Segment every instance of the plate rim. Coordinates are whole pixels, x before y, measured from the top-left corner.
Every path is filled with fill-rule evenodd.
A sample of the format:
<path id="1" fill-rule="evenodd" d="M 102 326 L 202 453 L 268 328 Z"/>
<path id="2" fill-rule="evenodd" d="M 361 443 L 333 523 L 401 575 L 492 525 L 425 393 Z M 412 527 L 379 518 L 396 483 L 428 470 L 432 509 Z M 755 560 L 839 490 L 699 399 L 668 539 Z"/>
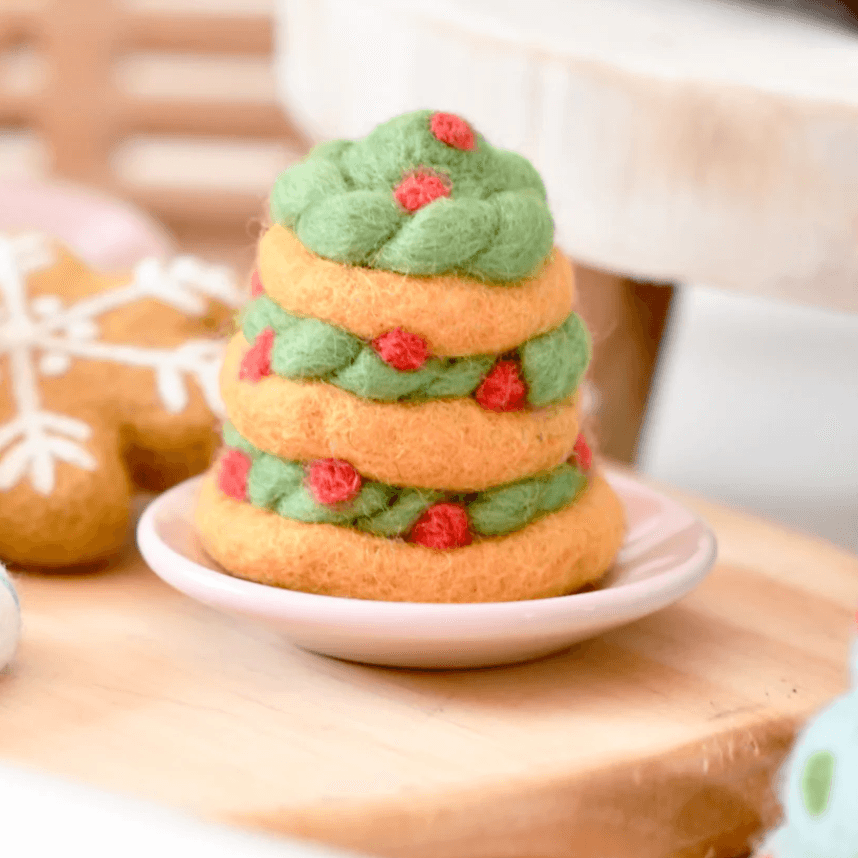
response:
<path id="1" fill-rule="evenodd" d="M 137 526 L 137 544 L 144 561 L 162 581 L 194 598 L 173 580 L 188 581 L 213 593 L 227 594 L 230 605 L 217 598 L 217 607 L 235 612 L 277 619 L 290 619 L 299 611 L 303 618 L 360 624 L 368 619 L 407 622 L 441 617 L 463 621 L 467 620 L 498 619 L 505 614 L 515 615 L 519 619 L 549 619 L 547 615 L 566 614 L 574 604 L 575 614 L 599 615 L 608 610 L 615 616 L 640 615 L 641 608 L 655 604 L 657 610 L 683 598 L 707 576 L 715 565 L 718 555 L 716 535 L 703 519 L 678 501 L 627 474 L 609 467 L 604 469 L 605 476 L 622 499 L 633 490 L 657 498 L 661 504 L 681 511 L 700 530 L 700 541 L 696 552 L 678 565 L 642 580 L 581 593 L 535 599 L 497 602 L 441 603 L 368 600 L 309 593 L 277 587 L 243 579 L 203 566 L 170 546 L 157 532 L 156 517 L 170 497 L 186 492 L 200 483 L 204 475 L 185 480 L 152 500 L 143 512 Z M 153 554 L 165 555 L 180 572 L 177 576 L 163 574 L 149 562 Z"/>

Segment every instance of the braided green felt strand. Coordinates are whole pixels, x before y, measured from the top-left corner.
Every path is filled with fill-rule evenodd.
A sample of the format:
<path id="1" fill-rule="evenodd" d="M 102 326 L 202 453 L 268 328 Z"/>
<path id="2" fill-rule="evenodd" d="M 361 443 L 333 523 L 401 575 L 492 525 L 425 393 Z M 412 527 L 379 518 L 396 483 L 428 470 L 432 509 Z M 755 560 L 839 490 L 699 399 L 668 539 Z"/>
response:
<path id="1" fill-rule="evenodd" d="M 467 507 L 473 531 L 490 536 L 501 535 L 524 527 L 538 517 L 558 510 L 572 501 L 585 483 L 585 477 L 577 468 L 568 463 L 564 463 L 546 474 L 482 492 Z"/>
<path id="2" fill-rule="evenodd" d="M 452 272 L 496 282 L 512 282 L 533 274 L 552 249 L 554 228 L 542 180 L 532 165 L 516 153 L 494 148 L 478 133 L 474 151 L 464 151 L 447 145 L 434 136 L 430 128 L 432 110 L 405 114 L 379 126 L 362 141 L 335 141 L 315 147 L 304 161 L 288 169 L 277 179 L 271 197 L 272 220 L 294 230 L 303 244 L 319 255 L 341 262 L 417 275 L 434 275 Z M 408 171 L 423 167 L 448 177 L 452 186 L 451 193 L 409 214 L 398 204 L 392 192 Z"/>
<path id="3" fill-rule="evenodd" d="M 487 536 L 498 536 L 521 529 L 540 517 L 556 511 L 572 502 L 587 482 L 584 474 L 573 465 L 564 463 L 548 472 L 485 491 L 468 495 L 423 489 L 396 487 L 373 481 L 364 481 L 359 494 L 352 502 L 331 506 L 317 503 L 306 486 L 306 472 L 302 463 L 284 460 L 258 449 L 241 436 L 230 423 L 225 423 L 222 435 L 227 446 L 241 450 L 250 456 L 252 462 L 248 476 L 248 500 L 255 506 L 275 512 L 287 518 L 308 523 L 326 523 L 352 527 L 376 535 L 392 538 L 404 536 L 428 507 L 442 500 L 454 501 L 466 506 L 473 532 Z"/>
<path id="4" fill-rule="evenodd" d="M 591 342 L 589 334 L 580 317 L 574 312 L 557 328 L 527 341 L 518 349 L 523 375 L 528 387 L 528 403 L 534 407 L 541 407 L 564 399 L 576 389 L 589 363 L 591 356 Z"/>
<path id="5" fill-rule="evenodd" d="M 385 363 L 370 344 L 341 329 L 319 320 L 292 316 L 265 295 L 248 304 L 242 319 L 242 330 L 248 342 L 253 343 L 260 332 L 267 327 L 274 328 L 275 338 L 271 353 L 271 371 L 286 378 L 323 380 L 360 397 L 380 401 L 418 400 L 463 397 L 473 394 L 495 362 L 496 356 L 485 355 L 429 360 L 417 371 L 401 372 Z M 523 374 L 528 385 L 528 402 L 536 408 L 563 400 L 576 389 L 590 359 L 590 338 L 580 318 L 573 312 L 560 327 L 528 341 L 519 348 Z"/>

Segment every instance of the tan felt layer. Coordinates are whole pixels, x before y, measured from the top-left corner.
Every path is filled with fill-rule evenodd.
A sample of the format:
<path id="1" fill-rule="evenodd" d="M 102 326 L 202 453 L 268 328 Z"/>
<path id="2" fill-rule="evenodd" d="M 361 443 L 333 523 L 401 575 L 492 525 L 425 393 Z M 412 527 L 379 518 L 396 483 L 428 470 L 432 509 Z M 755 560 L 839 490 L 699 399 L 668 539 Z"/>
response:
<path id="1" fill-rule="evenodd" d="M 579 430 L 579 409 L 574 397 L 560 404 L 533 411 L 500 414 L 484 410 L 472 399 L 436 400 L 423 403 L 376 403 L 361 399 L 332 386 L 317 382 L 302 383 L 271 375 L 256 383 L 238 379 L 239 364 L 249 346 L 243 336 L 237 333 L 228 346 L 221 374 L 221 390 L 229 418 L 242 436 L 261 449 L 284 458 L 296 460 L 332 457 L 348 460 L 364 477 L 391 484 L 465 491 L 482 490 L 555 467 L 570 456 Z"/>
<path id="2" fill-rule="evenodd" d="M 388 601 L 435 602 L 479 602 L 533 599 L 569 594 L 598 579 L 608 570 L 623 540 L 624 520 L 620 501 L 601 475 L 595 475 L 587 489 L 572 505 L 507 536 L 481 540 L 463 548 L 439 551 L 332 525 L 297 522 L 222 495 L 211 472 L 204 479 L 195 517 L 201 542 L 209 554 L 235 576 L 271 585 L 326 595 Z"/>
<path id="3" fill-rule="evenodd" d="M 261 279 L 268 295 L 291 314 L 314 317 L 346 329 L 363 338 L 372 339 L 398 326 L 424 337 L 435 356 L 450 356 L 505 352 L 519 346 L 522 342 L 560 325 L 572 310 L 575 294 L 573 274 L 569 260 L 556 248 L 538 276 L 516 284 L 494 285 L 459 277 L 411 277 L 395 273 L 339 264 L 311 254 L 289 230 L 275 225 L 260 239 L 258 261 Z"/>

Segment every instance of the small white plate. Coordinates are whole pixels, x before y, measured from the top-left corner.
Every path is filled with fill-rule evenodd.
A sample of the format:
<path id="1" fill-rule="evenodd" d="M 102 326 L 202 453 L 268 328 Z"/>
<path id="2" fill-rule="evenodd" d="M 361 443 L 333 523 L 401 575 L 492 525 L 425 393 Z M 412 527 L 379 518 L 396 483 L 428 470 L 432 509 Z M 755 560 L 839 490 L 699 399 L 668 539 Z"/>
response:
<path id="1" fill-rule="evenodd" d="M 625 475 L 609 471 L 607 477 L 625 505 L 628 524 L 627 538 L 616 562 L 598 590 L 561 597 L 513 602 L 450 604 L 381 602 L 315 595 L 258 584 L 230 576 L 202 550 L 193 526 L 193 512 L 200 478 L 187 481 L 156 498 L 143 513 L 138 526 L 138 545 L 145 561 L 166 582 L 191 597 L 222 611 L 248 615 L 275 626 L 298 647 L 317 653 L 353 661 L 401 667 L 438 668 L 478 667 L 519 662 L 543 656 L 660 610 L 687 594 L 701 582 L 716 560 L 716 541 L 710 529 L 681 505 Z"/>

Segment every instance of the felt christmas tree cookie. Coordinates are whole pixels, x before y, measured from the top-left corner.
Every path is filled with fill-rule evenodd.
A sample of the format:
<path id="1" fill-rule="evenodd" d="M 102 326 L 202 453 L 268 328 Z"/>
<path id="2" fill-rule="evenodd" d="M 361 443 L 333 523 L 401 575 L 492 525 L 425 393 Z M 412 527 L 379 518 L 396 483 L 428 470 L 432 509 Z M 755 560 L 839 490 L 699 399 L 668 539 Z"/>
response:
<path id="1" fill-rule="evenodd" d="M 222 336 L 241 299 L 226 271 L 183 256 L 165 264 L 153 258 L 141 262 L 133 272 L 107 275 L 90 270 L 60 246 L 39 234 L 0 235 L 0 559 L 17 565 L 48 568 L 85 564 L 104 558 L 124 545 L 132 491 L 136 488 L 158 491 L 206 468 L 218 444 L 218 417 L 221 406 L 217 379 L 223 352 Z"/>
<path id="2" fill-rule="evenodd" d="M 220 386 L 227 410 L 223 454 L 203 483 L 196 514 L 198 531 L 206 551 L 235 576 L 297 590 L 353 598 L 426 602 L 498 601 L 537 598 L 570 593 L 598 579 L 610 567 L 623 538 L 621 505 L 595 466 L 581 431 L 577 390 L 590 356 L 590 338 L 574 308 L 574 284 L 570 263 L 553 245 L 553 225 L 542 180 L 524 157 L 495 148 L 457 115 L 422 111 L 397 117 L 359 141 L 329 141 L 279 177 L 271 195 L 271 225 L 260 241 L 252 294 L 224 360 Z"/>

